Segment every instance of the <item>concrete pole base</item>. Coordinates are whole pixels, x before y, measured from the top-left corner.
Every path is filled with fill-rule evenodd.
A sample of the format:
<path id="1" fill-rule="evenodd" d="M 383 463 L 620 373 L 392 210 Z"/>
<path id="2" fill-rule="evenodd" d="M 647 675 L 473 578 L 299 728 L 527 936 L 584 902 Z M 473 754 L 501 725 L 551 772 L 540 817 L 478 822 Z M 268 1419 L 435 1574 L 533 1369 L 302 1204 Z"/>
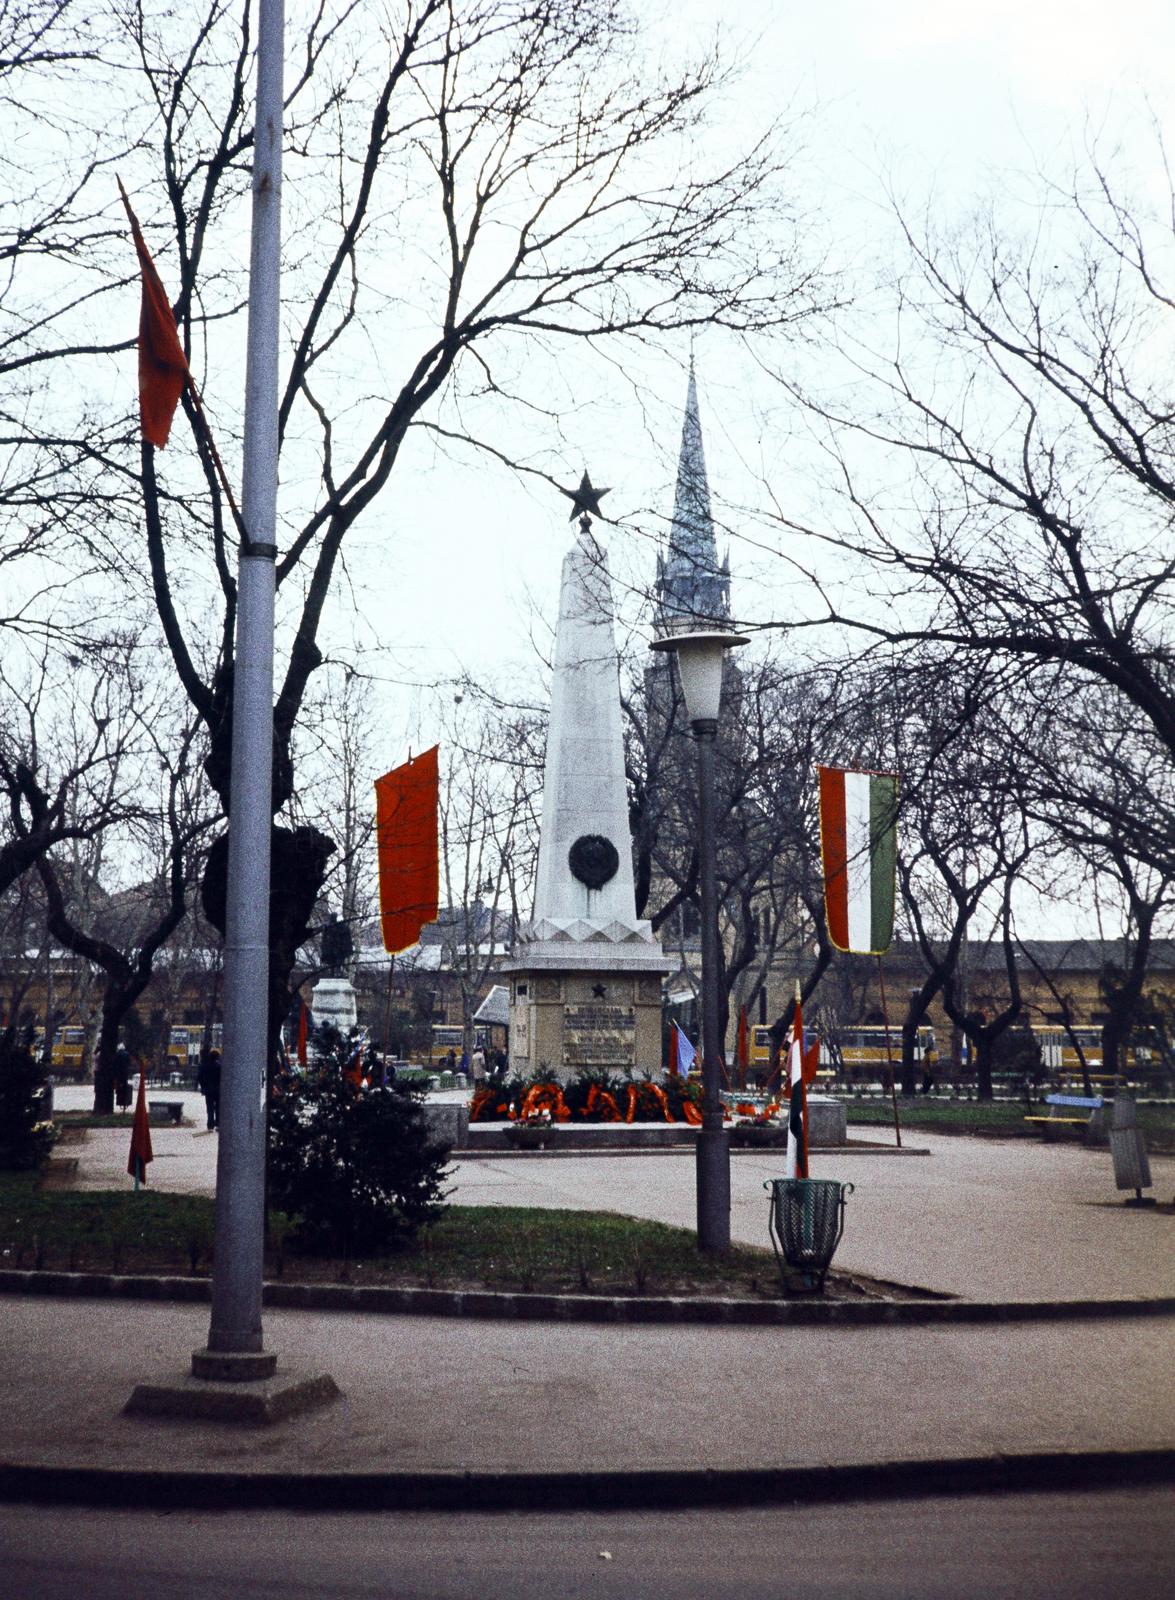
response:
<path id="1" fill-rule="evenodd" d="M 191 1370 L 194 1377 L 211 1381 L 244 1382 L 265 1380 L 274 1377 L 278 1358 L 275 1353 L 262 1351 L 254 1352 L 222 1352 L 205 1348 L 194 1351 L 191 1358 Z"/>
<path id="2" fill-rule="evenodd" d="M 284 1371 L 267 1377 L 248 1379 L 237 1376 L 230 1379 L 189 1376 L 175 1380 L 137 1385 L 123 1410 L 129 1415 L 257 1425 L 273 1424 L 335 1400 L 341 1393 L 331 1376 Z"/>

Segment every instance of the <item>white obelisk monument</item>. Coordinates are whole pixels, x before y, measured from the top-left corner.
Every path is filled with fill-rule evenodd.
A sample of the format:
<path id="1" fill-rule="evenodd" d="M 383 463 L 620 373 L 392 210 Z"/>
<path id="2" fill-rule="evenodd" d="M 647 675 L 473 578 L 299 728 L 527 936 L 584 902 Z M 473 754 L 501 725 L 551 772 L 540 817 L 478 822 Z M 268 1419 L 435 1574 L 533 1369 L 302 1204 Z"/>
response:
<path id="1" fill-rule="evenodd" d="M 661 984 L 674 963 L 664 955 L 648 921 L 637 919 L 623 752 L 618 666 L 607 560 L 591 528 L 590 516 L 605 490 L 594 491 L 585 472 L 571 516 L 580 515 L 578 536 L 563 564 L 545 770 L 539 854 L 533 919 L 519 928 L 512 959 L 503 969 L 510 977 L 510 1061 L 513 1072 L 528 1073 L 544 1067 L 565 1080 L 582 1068 L 659 1071 L 661 1063 Z"/>

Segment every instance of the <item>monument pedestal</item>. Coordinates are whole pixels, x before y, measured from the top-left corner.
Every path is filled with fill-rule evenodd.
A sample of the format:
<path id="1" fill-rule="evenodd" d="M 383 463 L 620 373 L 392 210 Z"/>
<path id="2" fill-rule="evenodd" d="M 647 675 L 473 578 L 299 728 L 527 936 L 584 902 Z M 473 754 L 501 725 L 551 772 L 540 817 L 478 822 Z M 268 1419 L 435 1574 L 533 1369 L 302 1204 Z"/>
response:
<path id="1" fill-rule="evenodd" d="M 510 1071 L 526 1077 L 545 1070 L 561 1081 L 568 1081 L 583 1070 L 658 1074 L 661 1066 L 662 978 L 669 964 L 657 949 L 646 952 L 647 967 L 609 967 L 602 963 L 574 964 L 574 954 L 564 953 L 565 966 L 528 965 L 524 947 L 510 966 Z"/>

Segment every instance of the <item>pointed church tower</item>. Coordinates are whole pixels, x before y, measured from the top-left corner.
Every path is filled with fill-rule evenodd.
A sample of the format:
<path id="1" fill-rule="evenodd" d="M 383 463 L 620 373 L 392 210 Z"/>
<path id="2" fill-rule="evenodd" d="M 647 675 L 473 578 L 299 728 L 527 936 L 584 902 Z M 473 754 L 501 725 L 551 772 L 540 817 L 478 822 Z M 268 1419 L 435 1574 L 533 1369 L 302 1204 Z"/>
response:
<path id="1" fill-rule="evenodd" d="M 658 634 L 687 631 L 700 626 L 730 623 L 730 587 L 729 556 L 719 565 L 708 486 L 694 366 L 691 358 L 685 414 L 683 423 L 674 506 L 667 553 L 658 556 L 655 590 L 655 626 Z"/>

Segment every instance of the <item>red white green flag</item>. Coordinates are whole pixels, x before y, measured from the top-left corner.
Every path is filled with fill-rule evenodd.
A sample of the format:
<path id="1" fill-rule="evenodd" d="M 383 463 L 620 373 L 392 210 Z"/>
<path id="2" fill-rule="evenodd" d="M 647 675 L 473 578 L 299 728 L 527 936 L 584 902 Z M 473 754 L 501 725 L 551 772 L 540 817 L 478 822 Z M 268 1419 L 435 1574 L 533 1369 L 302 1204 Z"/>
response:
<path id="1" fill-rule="evenodd" d="M 821 838 L 826 913 L 830 937 L 836 948 L 853 953 L 883 954 L 892 942 L 895 898 L 897 775 L 820 767 L 819 772 Z"/>

